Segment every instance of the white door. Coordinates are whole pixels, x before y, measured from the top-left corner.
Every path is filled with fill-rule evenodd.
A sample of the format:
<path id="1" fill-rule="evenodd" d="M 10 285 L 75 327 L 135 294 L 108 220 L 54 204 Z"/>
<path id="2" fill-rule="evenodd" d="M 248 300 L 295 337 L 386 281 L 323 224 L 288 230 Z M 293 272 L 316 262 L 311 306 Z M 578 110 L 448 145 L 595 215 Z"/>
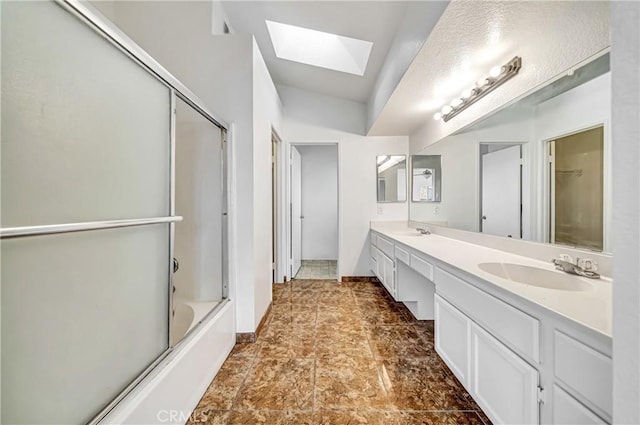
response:
<path id="1" fill-rule="evenodd" d="M 296 148 L 292 146 L 291 151 L 291 257 L 292 263 L 291 277 L 293 278 L 297 273 L 301 266 L 302 248 L 302 211 L 301 158 L 300 154 Z"/>
<path id="2" fill-rule="evenodd" d="M 517 145 L 482 155 L 482 219 L 481 232 L 489 234 L 517 238 L 521 238 L 521 185 L 520 158 L 521 147 Z"/>

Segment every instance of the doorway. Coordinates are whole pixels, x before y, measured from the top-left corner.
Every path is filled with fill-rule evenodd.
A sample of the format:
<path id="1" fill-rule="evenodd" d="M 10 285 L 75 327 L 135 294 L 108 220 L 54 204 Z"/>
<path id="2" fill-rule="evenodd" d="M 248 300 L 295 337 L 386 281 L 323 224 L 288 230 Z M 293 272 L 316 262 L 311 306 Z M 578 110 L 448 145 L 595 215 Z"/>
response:
<path id="1" fill-rule="evenodd" d="M 599 251 L 603 251 L 604 224 L 604 126 L 599 126 L 562 137 L 547 142 L 549 186 L 549 241 L 553 243 Z"/>
<path id="2" fill-rule="evenodd" d="M 333 144 L 318 144 L 292 145 L 290 159 L 290 190 L 291 256 L 290 260 L 291 276 L 296 279 L 338 279 L 337 263 L 338 257 L 338 153 L 337 144 Z"/>
<path id="3" fill-rule="evenodd" d="M 522 145 L 511 143 L 480 143 L 480 163 L 481 205 L 480 232 L 488 234 L 518 239 L 522 238 Z"/>

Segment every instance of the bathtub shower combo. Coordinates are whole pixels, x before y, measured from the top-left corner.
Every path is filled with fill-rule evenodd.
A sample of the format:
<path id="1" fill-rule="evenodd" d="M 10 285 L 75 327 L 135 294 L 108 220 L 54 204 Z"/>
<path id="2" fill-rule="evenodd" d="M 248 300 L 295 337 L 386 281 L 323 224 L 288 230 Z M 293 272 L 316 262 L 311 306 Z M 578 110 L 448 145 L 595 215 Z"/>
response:
<path id="1" fill-rule="evenodd" d="M 1 219 L 1 420 L 5 423 L 97 423 L 155 372 L 187 355 L 180 347 L 197 347 L 192 341 L 229 304 L 226 263 L 226 124 L 213 116 L 191 92 L 120 31 L 85 4 L 71 0 L 38 2 L 1 2 L 2 60 Z"/>

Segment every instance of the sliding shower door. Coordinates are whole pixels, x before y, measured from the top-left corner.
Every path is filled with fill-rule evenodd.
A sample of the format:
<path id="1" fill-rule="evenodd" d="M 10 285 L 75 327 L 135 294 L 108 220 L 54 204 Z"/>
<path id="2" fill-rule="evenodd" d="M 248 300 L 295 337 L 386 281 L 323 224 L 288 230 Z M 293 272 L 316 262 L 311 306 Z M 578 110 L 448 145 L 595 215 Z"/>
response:
<path id="1" fill-rule="evenodd" d="M 171 89 L 73 14 L 52 2 L 2 2 L 1 7 L 2 43 L 1 216 L 2 238 L 1 301 L 2 351 L 1 368 L 1 410 L 3 423 L 85 423 L 91 420 L 169 349 L 170 274 L 172 221 L 171 206 Z"/>
<path id="2" fill-rule="evenodd" d="M 184 219 L 175 225 L 175 234 L 174 256 L 179 262 L 179 268 L 174 275 L 172 345 L 177 344 L 213 310 L 218 306 L 225 297 L 223 257 L 224 245 L 224 190 L 225 186 L 224 173 L 224 131 L 206 118 L 179 97 L 176 101 L 175 162 L 175 212 Z"/>

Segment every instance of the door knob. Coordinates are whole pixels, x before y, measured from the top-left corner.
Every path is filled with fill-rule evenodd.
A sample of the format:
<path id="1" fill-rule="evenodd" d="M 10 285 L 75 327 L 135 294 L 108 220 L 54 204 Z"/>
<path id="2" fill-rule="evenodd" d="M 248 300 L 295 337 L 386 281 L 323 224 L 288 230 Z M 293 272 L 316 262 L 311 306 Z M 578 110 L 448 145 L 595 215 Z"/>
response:
<path id="1" fill-rule="evenodd" d="M 480 218 L 483 220 L 486 220 L 487 219 L 486 215 L 484 215 Z"/>

